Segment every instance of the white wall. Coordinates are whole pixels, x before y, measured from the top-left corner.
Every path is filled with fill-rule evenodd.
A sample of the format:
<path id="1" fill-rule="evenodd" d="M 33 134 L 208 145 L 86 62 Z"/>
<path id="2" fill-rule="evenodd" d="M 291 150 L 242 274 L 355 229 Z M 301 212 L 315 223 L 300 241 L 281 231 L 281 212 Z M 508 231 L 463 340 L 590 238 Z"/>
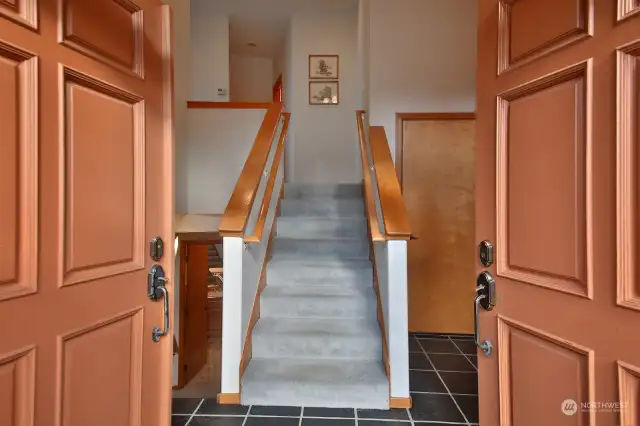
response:
<path id="1" fill-rule="evenodd" d="M 188 167 L 187 174 L 187 210 L 180 213 L 223 213 L 255 139 L 265 114 L 266 109 L 188 109 L 187 122 L 189 129 L 189 140 L 187 154 Z"/>
<path id="2" fill-rule="evenodd" d="M 230 100 L 236 102 L 271 102 L 273 97 L 272 89 L 274 81 L 273 74 L 273 60 L 269 58 L 254 57 L 242 55 L 230 54 Z"/>
<path id="3" fill-rule="evenodd" d="M 175 143 L 175 211 L 181 211 L 186 208 L 186 189 L 187 185 L 186 178 L 186 148 L 188 137 L 186 119 L 187 111 L 186 102 L 189 98 L 190 60 L 191 55 L 190 48 L 190 0 L 163 0 L 172 7 L 173 16 L 174 84 L 174 121 Z"/>
<path id="4" fill-rule="evenodd" d="M 400 112 L 470 112 L 475 110 L 476 21 L 476 0 L 360 0 L 368 4 L 370 21 L 369 36 L 370 51 L 369 56 L 369 112 L 371 125 L 384 125 L 392 152 L 395 157 L 395 113 Z"/>
<path id="5" fill-rule="evenodd" d="M 191 73 L 190 100 L 221 101 L 229 101 L 230 83 L 229 69 L 230 65 L 229 42 L 229 16 L 215 12 L 215 2 L 206 0 L 192 0 L 191 15 Z M 222 96 L 218 94 L 218 89 L 224 89 L 227 94 Z"/>
<path id="6" fill-rule="evenodd" d="M 356 9 L 339 13 L 321 12 L 314 13 L 308 12 L 294 14 L 291 21 L 291 33 L 289 38 L 291 60 L 290 87 L 285 87 L 285 97 L 291 95 L 290 109 L 293 113 L 288 141 L 291 172 L 288 176 L 289 181 L 310 183 L 343 182 L 361 182 L 361 172 L 358 160 L 359 153 L 355 115 L 355 110 L 359 108 L 359 78 L 357 50 L 357 29 L 358 15 Z M 309 54 L 336 54 L 340 56 L 339 72 L 340 90 L 339 105 L 312 106 L 308 104 L 308 58 Z"/>

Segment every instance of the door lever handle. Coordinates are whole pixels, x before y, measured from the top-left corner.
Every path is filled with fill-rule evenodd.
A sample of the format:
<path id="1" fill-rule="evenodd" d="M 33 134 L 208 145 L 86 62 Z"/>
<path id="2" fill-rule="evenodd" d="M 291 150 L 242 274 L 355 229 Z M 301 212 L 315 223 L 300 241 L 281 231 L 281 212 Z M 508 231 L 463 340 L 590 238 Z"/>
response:
<path id="1" fill-rule="evenodd" d="M 163 330 L 158 327 L 154 327 L 152 331 L 152 338 L 154 342 L 159 342 L 160 338 L 168 334 L 169 330 L 169 294 L 165 284 L 169 279 L 165 275 L 164 271 L 161 265 L 155 263 L 151 268 L 148 274 L 148 296 L 151 301 L 158 301 L 162 296 L 163 302 Z"/>
<path id="2" fill-rule="evenodd" d="M 486 356 L 490 356 L 493 351 L 493 346 L 490 340 L 480 341 L 479 318 L 480 306 L 489 311 L 493 309 L 496 303 L 496 295 L 495 282 L 489 272 L 483 271 L 478 277 L 476 291 L 477 295 L 474 300 L 474 341 L 477 347 L 483 350 L 483 351 Z"/>
<path id="3" fill-rule="evenodd" d="M 169 330 L 169 295 L 168 291 L 164 285 L 156 289 L 161 292 L 163 299 L 163 329 L 157 328 L 159 327 L 154 327 L 152 331 L 152 338 L 154 342 L 159 342 L 160 338 L 168 334 Z M 169 280 L 165 278 L 162 278 L 163 283 Z"/>

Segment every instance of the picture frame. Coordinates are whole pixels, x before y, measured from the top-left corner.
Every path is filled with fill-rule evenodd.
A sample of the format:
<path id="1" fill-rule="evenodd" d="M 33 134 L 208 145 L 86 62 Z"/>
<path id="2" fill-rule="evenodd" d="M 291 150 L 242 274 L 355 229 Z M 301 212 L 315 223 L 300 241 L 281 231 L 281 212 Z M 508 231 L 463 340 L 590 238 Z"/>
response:
<path id="1" fill-rule="evenodd" d="M 335 80 L 339 79 L 339 55 L 324 55 L 315 54 L 313 55 L 309 55 L 309 79 L 322 79 Z"/>
<path id="2" fill-rule="evenodd" d="M 309 82 L 309 105 L 339 105 L 339 81 L 313 80 Z"/>

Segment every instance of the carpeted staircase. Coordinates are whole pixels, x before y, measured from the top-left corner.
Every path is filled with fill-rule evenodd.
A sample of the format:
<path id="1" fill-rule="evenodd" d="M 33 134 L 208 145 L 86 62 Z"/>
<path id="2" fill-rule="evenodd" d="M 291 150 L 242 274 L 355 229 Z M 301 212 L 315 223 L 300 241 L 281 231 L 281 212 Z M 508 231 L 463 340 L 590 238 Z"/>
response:
<path id="1" fill-rule="evenodd" d="M 389 408 L 389 386 L 382 360 L 382 343 L 377 317 L 377 301 L 374 289 L 362 189 L 360 185 L 286 185 L 281 207 L 281 216 L 276 219 L 277 233 L 271 244 L 271 257 L 267 266 L 267 285 L 260 296 L 260 318 L 254 328 L 252 338 L 252 358 L 242 379 L 241 400 L 243 405 L 276 405 L 326 407 Z"/>

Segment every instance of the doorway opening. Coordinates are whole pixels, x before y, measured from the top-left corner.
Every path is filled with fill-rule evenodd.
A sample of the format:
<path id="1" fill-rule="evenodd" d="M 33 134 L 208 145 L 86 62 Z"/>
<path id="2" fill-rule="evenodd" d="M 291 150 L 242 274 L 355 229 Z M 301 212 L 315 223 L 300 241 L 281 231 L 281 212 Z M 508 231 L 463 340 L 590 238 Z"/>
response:
<path id="1" fill-rule="evenodd" d="M 174 337 L 174 379 L 173 396 L 179 398 L 215 398 L 220 391 L 222 319 L 222 307 L 224 280 L 223 276 L 222 239 L 218 237 L 198 239 L 189 234 L 178 239 L 178 248 L 175 261 L 179 264 L 179 294 L 176 300 L 176 331 Z"/>

